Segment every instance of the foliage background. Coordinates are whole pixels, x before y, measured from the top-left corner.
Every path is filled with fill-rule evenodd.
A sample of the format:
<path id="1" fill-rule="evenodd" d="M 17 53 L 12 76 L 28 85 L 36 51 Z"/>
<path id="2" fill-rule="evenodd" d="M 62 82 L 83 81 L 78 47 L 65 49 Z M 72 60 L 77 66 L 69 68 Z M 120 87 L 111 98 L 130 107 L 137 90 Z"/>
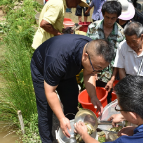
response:
<path id="1" fill-rule="evenodd" d="M 2 27 L 2 35 L 3 39 L 0 44 L 4 45 L 5 51 L 4 57 L 0 60 L 0 76 L 6 81 L 4 87 L 0 87 L 0 120 L 9 122 L 13 131 L 13 128 L 18 130 L 17 134 L 21 135 L 20 126 L 17 114 L 17 110 L 21 110 L 23 118 L 25 124 L 25 128 L 26 134 L 22 136 L 21 140 L 24 142 L 40 142 L 38 131 L 37 122 L 37 112 L 35 96 L 33 87 L 32 82 L 30 68 L 30 63 L 33 52 L 31 45 L 32 44 L 33 36 L 37 28 L 35 19 L 35 15 L 38 11 L 40 12 L 43 6 L 42 6 L 35 1 L 29 0 L 19 1 L 21 0 L 1 0 L 0 5 L 3 9 L 3 12 L 6 13 L 6 21 L 0 23 L 0 27 Z"/>

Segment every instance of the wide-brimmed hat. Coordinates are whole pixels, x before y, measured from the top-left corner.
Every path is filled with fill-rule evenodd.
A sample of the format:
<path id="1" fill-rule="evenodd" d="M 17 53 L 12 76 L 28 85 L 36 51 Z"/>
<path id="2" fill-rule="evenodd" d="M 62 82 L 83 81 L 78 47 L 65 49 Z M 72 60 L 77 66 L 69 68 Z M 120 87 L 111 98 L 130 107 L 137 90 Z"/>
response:
<path id="1" fill-rule="evenodd" d="M 85 7 L 89 7 L 89 6 L 86 2 L 86 0 L 81 0 L 81 3 L 79 3 L 79 6 Z"/>
<path id="2" fill-rule="evenodd" d="M 122 12 L 120 16 L 118 18 L 122 20 L 129 20 L 133 18 L 135 14 L 135 9 L 132 3 L 127 1 L 128 0 L 117 0 L 121 3 L 122 7 Z"/>
<path id="3" fill-rule="evenodd" d="M 117 18 L 124 20 L 129 20 L 133 18 L 135 14 L 135 9 L 132 3 L 130 2 L 127 1 L 129 0 L 106 0 L 109 1 L 115 1 L 120 2 L 122 6 L 122 10 L 121 15 Z"/>

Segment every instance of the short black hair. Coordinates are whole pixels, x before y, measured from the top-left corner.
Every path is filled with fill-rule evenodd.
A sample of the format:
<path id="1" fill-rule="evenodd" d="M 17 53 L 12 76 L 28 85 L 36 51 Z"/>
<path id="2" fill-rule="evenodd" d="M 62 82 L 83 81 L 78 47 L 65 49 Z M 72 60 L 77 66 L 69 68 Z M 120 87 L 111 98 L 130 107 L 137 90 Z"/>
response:
<path id="1" fill-rule="evenodd" d="M 109 43 L 107 40 L 101 39 L 95 39 L 97 40 L 90 41 L 87 47 L 87 48 L 90 52 L 91 57 L 95 57 L 95 53 L 98 57 L 98 55 L 103 57 L 105 60 L 105 61 L 110 63 L 115 57 L 114 47 L 113 44 Z"/>
<path id="2" fill-rule="evenodd" d="M 109 13 L 110 14 L 117 14 L 117 18 L 118 17 L 121 15 L 122 9 L 121 3 L 116 1 L 107 1 L 103 4 L 102 9 L 102 13 L 104 17 L 105 12 Z"/>
<path id="3" fill-rule="evenodd" d="M 141 76 L 137 76 L 129 75 L 127 76 L 117 83 L 114 89 L 115 92 L 118 97 L 119 101 L 118 100 L 120 107 L 121 105 L 122 110 L 125 110 L 133 112 L 137 114 L 143 119 L 143 77 Z"/>
<path id="4" fill-rule="evenodd" d="M 129 24 L 128 22 L 124 28 L 124 33 L 126 37 L 126 35 L 129 36 L 135 35 L 139 38 L 143 33 L 143 25 L 141 23 L 137 22 L 129 22 Z"/>

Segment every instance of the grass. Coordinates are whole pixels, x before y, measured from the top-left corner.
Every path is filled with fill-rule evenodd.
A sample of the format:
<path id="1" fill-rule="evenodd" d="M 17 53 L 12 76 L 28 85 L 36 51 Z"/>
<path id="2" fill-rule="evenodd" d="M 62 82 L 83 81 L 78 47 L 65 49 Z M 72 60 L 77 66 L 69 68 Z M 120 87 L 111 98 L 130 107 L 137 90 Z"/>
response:
<path id="1" fill-rule="evenodd" d="M 2 26 L 4 34 L 0 44 L 4 49 L 3 54 L 1 54 L 0 67 L 0 73 L 1 85 L 5 85 L 0 87 L 0 120 L 10 122 L 9 126 L 19 129 L 18 134 L 21 135 L 19 120 L 18 122 L 17 110 L 21 110 L 24 121 L 26 134 L 22 135 L 22 142 L 40 142 L 40 138 L 38 133 L 37 118 L 37 112 L 36 101 L 32 81 L 30 67 L 30 63 L 33 52 L 34 52 L 31 47 L 33 36 L 35 32 L 34 26 L 36 25 L 35 18 L 35 13 L 41 9 L 41 5 L 34 1 L 28 0 L 24 0 L 23 4 L 20 9 L 13 10 L 15 1 L 5 0 L 0 1 L 0 5 L 6 5 L 4 9 L 7 14 L 6 19 L 6 24 Z"/>

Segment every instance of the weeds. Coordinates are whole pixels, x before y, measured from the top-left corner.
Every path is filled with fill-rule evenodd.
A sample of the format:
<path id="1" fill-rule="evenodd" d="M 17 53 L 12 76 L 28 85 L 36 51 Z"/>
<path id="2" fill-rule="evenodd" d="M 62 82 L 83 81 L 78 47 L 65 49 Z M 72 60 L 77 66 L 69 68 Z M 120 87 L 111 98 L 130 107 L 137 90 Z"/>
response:
<path id="1" fill-rule="evenodd" d="M 34 1 L 30 0 L 24 0 L 20 8 L 14 9 L 15 3 L 17 0 L 13 1 L 9 0 L 1 0 L 0 5 L 5 5 L 5 12 L 7 13 L 5 25 L 3 25 L 3 31 L 5 35 L 3 39 L 5 51 L 6 51 L 4 56 L 2 60 L 0 60 L 0 67 L 3 67 L 0 71 L 0 76 L 2 76 L 6 82 L 4 81 L 5 87 L 0 89 L 0 120 L 9 122 L 11 127 L 18 127 L 20 135 L 20 126 L 17 115 L 17 110 L 21 110 L 25 125 L 26 134 L 22 136 L 22 142 L 40 143 L 40 138 L 38 133 L 37 120 L 37 114 L 36 101 L 33 87 L 32 82 L 30 68 L 30 63 L 33 52 L 31 46 L 35 30 L 32 25 L 35 25 L 35 13 L 41 9 L 41 5 Z"/>
<path id="2" fill-rule="evenodd" d="M 38 119 L 38 114 L 33 114 L 32 116 L 31 114 L 30 122 L 26 120 L 24 121 L 25 127 L 26 125 L 25 130 L 25 134 L 23 135 L 21 135 L 21 133 L 20 129 L 17 133 L 19 136 L 20 134 L 22 138 L 21 139 L 23 143 L 41 143 L 41 140 L 39 134 L 38 128 L 38 124 L 37 117 Z"/>

